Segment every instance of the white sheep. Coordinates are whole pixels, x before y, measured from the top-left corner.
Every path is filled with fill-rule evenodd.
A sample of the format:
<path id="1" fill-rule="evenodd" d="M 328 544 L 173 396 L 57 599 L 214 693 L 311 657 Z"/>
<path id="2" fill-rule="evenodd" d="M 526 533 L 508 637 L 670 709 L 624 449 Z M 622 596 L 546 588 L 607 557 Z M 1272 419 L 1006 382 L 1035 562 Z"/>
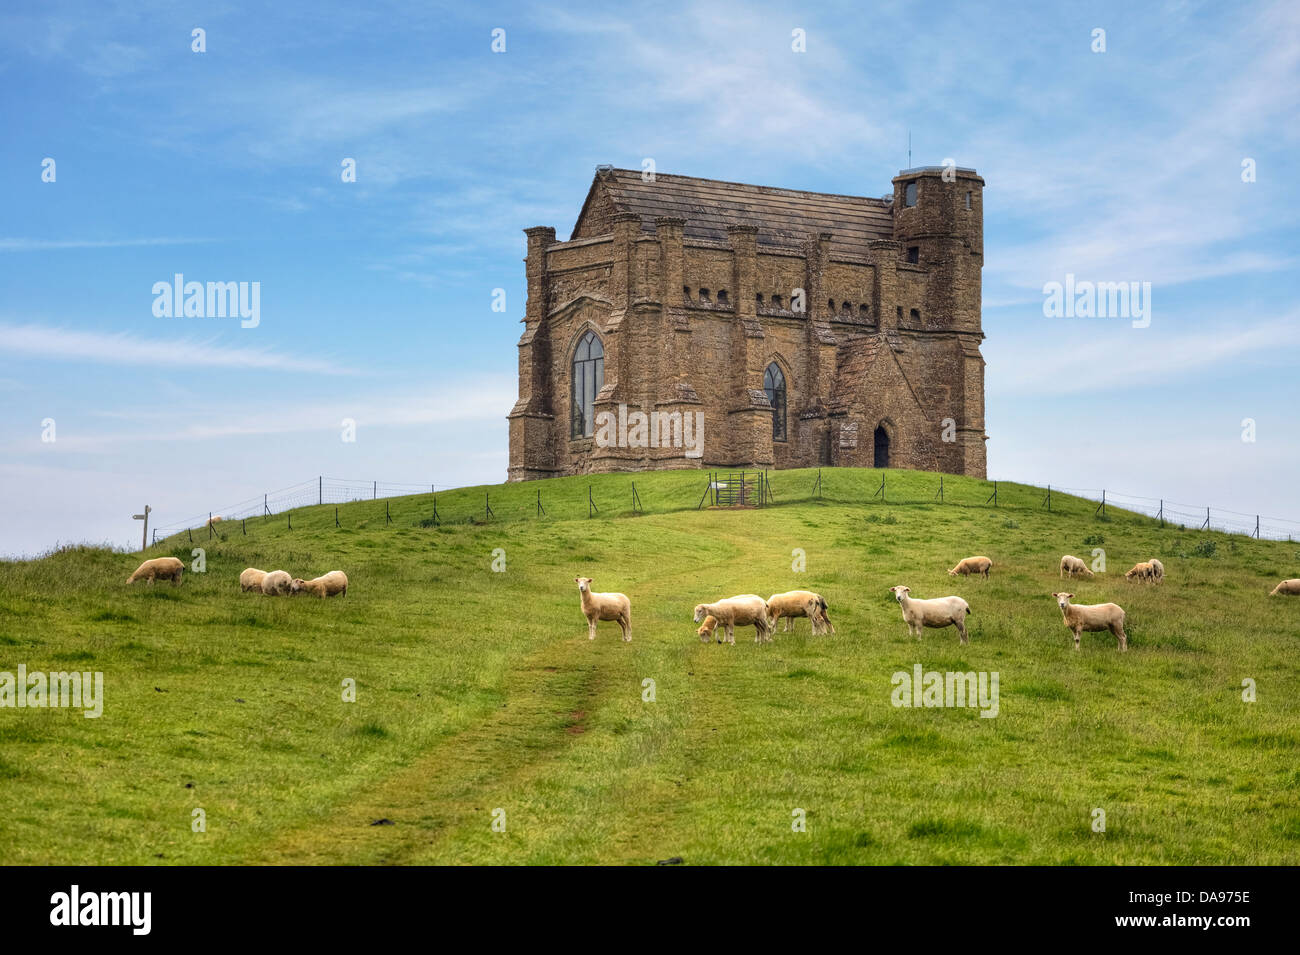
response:
<path id="1" fill-rule="evenodd" d="M 290 594 L 293 579 L 288 572 L 281 570 L 274 570 L 266 574 L 262 579 L 261 588 L 263 594 L 269 596 L 278 596 Z"/>
<path id="2" fill-rule="evenodd" d="M 1072 555 L 1065 555 L 1061 557 L 1060 566 L 1060 577 L 1081 575 L 1090 578 L 1095 576 L 1093 572 L 1089 569 L 1083 560 Z"/>
<path id="3" fill-rule="evenodd" d="M 256 590 L 260 592 L 263 579 L 265 578 L 267 572 L 259 569 L 250 567 L 241 572 L 239 580 L 242 593 Z"/>
<path id="4" fill-rule="evenodd" d="M 948 571 L 949 576 L 979 574 L 987 578 L 992 565 L 991 559 L 985 556 L 974 556 L 963 559 L 953 568 Z"/>
<path id="5" fill-rule="evenodd" d="M 1270 596 L 1279 595 L 1293 595 L 1300 596 L 1300 579 L 1289 579 L 1281 581 L 1270 593 Z"/>
<path id="6" fill-rule="evenodd" d="M 617 621 L 622 631 L 622 639 L 626 642 L 631 642 L 630 599 L 622 593 L 593 593 L 589 588 L 594 579 L 585 577 L 574 577 L 579 588 L 581 607 L 589 625 L 589 639 L 594 641 L 596 634 L 596 624 L 598 620 Z"/>
<path id="7" fill-rule="evenodd" d="M 1159 582 L 1163 580 L 1165 576 L 1165 571 L 1163 563 L 1159 559 L 1153 558 L 1148 561 L 1152 569 L 1152 578 L 1155 582 Z"/>
<path id="8" fill-rule="evenodd" d="M 756 631 L 755 643 L 771 642 L 767 604 L 761 597 L 751 594 L 746 594 L 723 599 L 714 603 L 696 605 L 694 612 L 694 621 L 700 623 L 709 615 L 715 617 L 718 625 L 724 626 L 726 641 L 734 646 L 734 627 L 753 625 Z M 717 642 L 723 642 L 723 638 L 719 635 Z"/>
<path id="9" fill-rule="evenodd" d="M 183 562 L 175 557 L 161 557 L 144 561 L 126 580 L 127 585 L 142 580 L 146 580 L 152 585 L 155 580 L 171 580 L 174 585 L 180 585 L 184 568 Z"/>
<path id="10" fill-rule="evenodd" d="M 920 641 L 923 628 L 943 628 L 951 625 L 957 627 L 962 645 L 968 644 L 968 636 L 964 621 L 966 616 L 972 612 L 967 602 L 962 598 L 955 596 L 927 599 L 914 599 L 909 596 L 910 588 L 900 585 L 889 588 L 902 609 L 903 617 L 909 628 L 909 634 L 914 634 Z"/>
<path id="11" fill-rule="evenodd" d="M 1135 579 L 1150 581 L 1154 579 L 1155 573 L 1153 566 L 1149 561 L 1136 563 L 1130 570 L 1125 573 L 1125 578 L 1131 581 Z"/>
<path id="12" fill-rule="evenodd" d="M 1080 635 L 1082 631 L 1094 632 L 1109 631 L 1118 638 L 1119 650 L 1123 651 L 1127 650 L 1127 638 L 1124 630 L 1125 610 L 1113 603 L 1093 605 L 1072 605 L 1069 601 L 1075 595 L 1068 593 L 1053 593 L 1062 612 L 1065 625 L 1072 631 L 1076 650 L 1080 649 Z"/>
<path id="13" fill-rule="evenodd" d="M 291 581 L 290 594 L 310 593 L 323 599 L 337 595 L 346 596 L 348 587 L 348 579 L 344 571 L 336 570 L 310 580 L 295 578 Z"/>
<path id="14" fill-rule="evenodd" d="M 798 590 L 773 595 L 767 599 L 769 629 L 774 630 L 778 621 L 784 616 L 786 632 L 793 630 L 794 617 L 808 617 L 811 622 L 812 633 L 836 632 L 829 620 L 826 601 L 820 594 L 804 590 Z"/>

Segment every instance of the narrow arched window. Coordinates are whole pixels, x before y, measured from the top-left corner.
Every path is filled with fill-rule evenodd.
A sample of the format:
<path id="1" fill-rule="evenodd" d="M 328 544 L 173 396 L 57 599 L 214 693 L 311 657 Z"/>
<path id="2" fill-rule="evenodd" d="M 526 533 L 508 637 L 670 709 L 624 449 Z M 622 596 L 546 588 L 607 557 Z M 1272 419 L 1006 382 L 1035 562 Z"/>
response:
<path id="1" fill-rule="evenodd" d="M 787 436 L 786 421 L 786 384 L 784 376 L 779 366 L 774 362 L 767 367 L 764 378 L 764 390 L 772 407 L 773 423 L 773 441 L 785 441 Z"/>
<path id="2" fill-rule="evenodd" d="M 574 355 L 572 371 L 571 434 L 572 438 L 591 437 L 594 432 L 594 409 L 595 399 L 603 384 L 604 353 L 602 343 L 594 332 L 588 331 L 580 340 Z"/>

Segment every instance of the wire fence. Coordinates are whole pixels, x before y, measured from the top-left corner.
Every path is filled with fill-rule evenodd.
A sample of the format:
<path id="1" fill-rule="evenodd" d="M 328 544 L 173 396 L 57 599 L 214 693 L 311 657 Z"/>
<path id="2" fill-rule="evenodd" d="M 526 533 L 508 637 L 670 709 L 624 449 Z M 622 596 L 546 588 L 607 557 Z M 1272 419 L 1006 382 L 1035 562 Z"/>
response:
<path id="1" fill-rule="evenodd" d="M 1240 535 L 1262 539 L 1294 541 L 1300 539 L 1300 522 L 1210 506 L 1200 506 L 1100 489 L 984 482 L 982 486 L 963 481 L 958 489 L 943 476 L 883 471 L 855 473 L 851 480 L 835 474 L 838 469 L 814 472 L 790 472 L 790 480 L 778 480 L 774 490 L 770 471 L 690 471 L 689 486 L 678 482 L 673 498 L 650 507 L 658 512 L 729 506 L 760 507 L 807 501 L 874 505 L 953 505 L 1023 510 L 1060 511 L 1067 500 L 1070 513 L 1081 513 L 1072 498 L 1095 503 L 1094 516 L 1107 521 L 1111 510 L 1130 512 L 1167 526 Z M 292 512 L 302 507 L 335 504 L 334 524 L 339 527 L 341 505 L 384 500 L 384 523 L 395 523 L 387 500 L 414 495 L 433 495 L 419 522 L 426 527 L 465 521 L 480 523 L 497 520 L 638 515 L 647 511 L 634 479 L 622 505 L 610 498 L 615 492 L 605 484 L 598 497 L 590 484 L 582 495 L 572 489 L 561 493 L 523 484 L 483 489 L 481 502 L 462 493 L 438 506 L 442 492 L 463 492 L 468 489 L 443 485 L 366 481 L 321 476 L 188 519 L 152 528 L 151 544 L 183 532 L 192 540 L 196 531 L 210 538 L 236 521 L 246 535 L 249 520 L 285 514 L 292 529 Z M 736 496 L 727 492 L 737 487 L 762 488 L 762 493 Z"/>

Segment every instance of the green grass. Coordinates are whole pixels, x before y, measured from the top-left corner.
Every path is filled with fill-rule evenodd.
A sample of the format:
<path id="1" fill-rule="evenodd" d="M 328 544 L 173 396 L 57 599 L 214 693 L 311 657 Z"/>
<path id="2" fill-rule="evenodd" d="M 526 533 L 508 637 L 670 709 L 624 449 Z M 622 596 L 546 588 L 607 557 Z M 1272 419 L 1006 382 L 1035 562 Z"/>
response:
<path id="1" fill-rule="evenodd" d="M 429 495 L 380 501 L 331 506 L 302 508 L 288 515 L 177 535 L 147 552 L 192 561 L 192 546 L 206 549 L 207 573 L 186 573 L 182 587 L 123 585 L 140 556 L 79 547 L 0 567 L 0 671 L 102 670 L 106 701 L 99 720 L 65 709 L 0 709 L 0 863 L 173 864 L 288 863 L 649 863 L 680 855 L 686 863 L 993 864 L 1300 863 L 1300 600 L 1265 596 L 1280 577 L 1300 576 L 1300 546 L 1169 527 L 1118 510 L 1097 521 L 1094 503 L 1056 494 L 1049 514 L 1037 489 L 1002 483 L 995 511 L 985 482 L 945 477 L 945 503 L 934 501 L 936 475 L 889 471 L 886 503 L 868 503 L 880 472 L 824 470 L 823 500 L 806 500 L 816 472 L 773 472 L 777 506 L 749 511 L 695 511 L 705 480 L 698 471 L 635 475 L 646 514 L 631 517 L 631 476 L 606 475 L 439 493 L 437 528 Z M 760 647 L 742 630 L 734 647 L 699 643 L 690 611 L 701 599 L 801 587 L 825 594 L 838 634 L 812 638 L 806 622 Z M 1061 553 L 1089 557 L 1100 534 L 1110 572 L 1068 585 L 1080 603 L 1116 600 L 1129 612 L 1130 652 L 1120 655 L 1110 634 L 1089 634 L 1076 654 L 1052 598 Z M 1000 716 L 982 720 L 975 709 L 895 709 L 890 676 L 919 662 L 928 670 L 999 671 Z M 969 647 L 950 628 L 911 639 L 886 589 L 902 582 L 918 597 L 961 593 L 973 607 Z M 238 592 L 237 574 L 248 565 L 311 576 L 342 567 L 352 582 L 346 599 L 272 599 Z M 632 597 L 634 642 L 624 645 L 608 622 L 589 643 L 573 576 Z M 1121 572 L 1150 555 L 1164 560 L 1169 580 L 1159 587 L 1125 583 Z M 996 562 L 989 581 L 946 577 L 955 559 L 981 552 Z M 1244 678 L 1257 681 L 1258 702 L 1241 701 Z M 793 549 L 806 551 L 807 572 L 791 572 Z M 207 832 L 190 831 L 195 807 L 206 812 Z M 1106 832 L 1091 831 L 1093 809 L 1106 810 Z M 506 572 L 491 572 L 494 549 L 505 549 Z M 807 832 L 792 832 L 793 810 L 804 809 Z M 496 808 L 505 810 L 506 832 L 491 830 Z M 342 701 L 346 679 L 355 680 L 357 702 Z M 654 680 L 656 701 L 642 702 L 645 679 Z M 588 486 L 601 513 L 587 519 Z M 496 516 L 484 523 L 485 492 Z M 537 490 L 549 515 L 536 517 Z"/>

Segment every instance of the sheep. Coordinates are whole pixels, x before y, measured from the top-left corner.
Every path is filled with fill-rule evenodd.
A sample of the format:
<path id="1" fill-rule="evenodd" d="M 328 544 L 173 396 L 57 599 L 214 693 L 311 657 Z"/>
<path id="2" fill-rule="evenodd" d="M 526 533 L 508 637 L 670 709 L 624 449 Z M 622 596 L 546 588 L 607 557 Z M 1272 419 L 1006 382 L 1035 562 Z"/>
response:
<path id="1" fill-rule="evenodd" d="M 246 592 L 256 590 L 260 592 L 263 579 L 265 578 L 267 572 L 263 571 L 259 569 L 250 567 L 241 572 L 239 579 L 241 591 Z"/>
<path id="2" fill-rule="evenodd" d="M 323 599 L 337 595 L 347 596 L 348 578 L 342 570 L 336 570 L 311 580 L 304 580 L 300 578 L 294 578 L 291 582 L 290 593 L 295 595 L 301 593 L 310 593 Z"/>
<path id="3" fill-rule="evenodd" d="M 1060 566 L 1060 577 L 1080 575 L 1091 578 L 1095 576 L 1082 559 L 1071 555 L 1065 555 L 1061 557 Z"/>
<path id="4" fill-rule="evenodd" d="M 1125 578 L 1131 581 L 1135 579 L 1145 580 L 1149 581 L 1154 579 L 1155 572 L 1153 566 L 1148 560 L 1134 565 L 1130 570 L 1125 573 Z"/>
<path id="5" fill-rule="evenodd" d="M 579 588 L 581 608 L 589 624 L 589 640 L 594 640 L 596 635 L 596 624 L 598 620 L 610 620 L 617 621 L 622 631 L 623 642 L 631 642 L 630 599 L 622 593 L 594 593 L 589 588 L 594 579 L 585 577 L 574 577 Z"/>
<path id="6" fill-rule="evenodd" d="M 1270 596 L 1279 595 L 1300 595 L 1300 579 L 1290 579 L 1281 581 L 1270 593 Z"/>
<path id="7" fill-rule="evenodd" d="M 835 633 L 826 613 L 827 607 L 826 600 L 819 594 L 801 590 L 772 595 L 766 602 L 768 607 L 768 630 L 774 630 L 778 621 L 784 616 L 786 622 L 784 630 L 788 632 L 793 629 L 794 618 L 807 616 L 810 620 L 813 634 L 828 632 Z"/>
<path id="8" fill-rule="evenodd" d="M 708 642 L 715 632 L 718 623 L 717 618 L 711 615 L 707 615 L 702 624 L 697 631 L 697 635 L 700 636 L 702 642 Z"/>
<path id="9" fill-rule="evenodd" d="M 171 580 L 174 585 L 180 585 L 184 567 L 183 561 L 175 557 L 161 557 L 144 561 L 126 580 L 127 585 L 140 580 L 146 580 L 152 585 L 155 580 Z"/>
<path id="10" fill-rule="evenodd" d="M 923 628 L 942 628 L 952 625 L 958 629 L 961 644 L 966 645 L 969 641 L 964 621 L 967 615 L 973 613 L 965 600 L 956 596 L 927 599 L 910 599 L 910 588 L 898 585 L 889 589 L 902 608 L 903 617 L 909 628 L 909 633 L 921 640 Z"/>
<path id="11" fill-rule="evenodd" d="M 287 595 L 291 592 L 292 576 L 283 570 L 274 570 L 266 574 L 262 579 L 261 588 L 263 594 L 267 596 L 276 596 Z"/>
<path id="12" fill-rule="evenodd" d="M 1080 647 L 1080 635 L 1082 631 L 1097 632 L 1108 630 L 1117 637 L 1120 651 L 1127 651 L 1127 638 L 1124 630 L 1125 610 L 1113 603 L 1093 605 L 1072 605 L 1069 601 L 1074 595 L 1070 593 L 1053 593 L 1061 610 L 1066 627 L 1072 631 L 1076 652 Z"/>
<path id="13" fill-rule="evenodd" d="M 1165 572 L 1163 564 L 1159 559 L 1153 558 L 1148 561 L 1152 568 L 1152 578 L 1156 583 L 1164 580 Z"/>
<path id="14" fill-rule="evenodd" d="M 716 618 L 717 623 L 725 627 L 726 642 L 734 646 L 734 629 L 737 625 L 742 626 L 754 625 L 756 632 L 755 643 L 771 642 L 767 603 L 760 597 L 752 594 L 746 594 L 723 599 L 714 603 L 696 605 L 694 612 L 694 620 L 698 623 L 703 621 L 709 614 Z M 719 635 L 716 642 L 723 643 L 723 638 Z"/>
<path id="15" fill-rule="evenodd" d="M 993 562 L 987 556 L 975 556 L 963 559 L 953 568 L 948 571 L 949 576 L 980 574 L 987 579 Z"/>

